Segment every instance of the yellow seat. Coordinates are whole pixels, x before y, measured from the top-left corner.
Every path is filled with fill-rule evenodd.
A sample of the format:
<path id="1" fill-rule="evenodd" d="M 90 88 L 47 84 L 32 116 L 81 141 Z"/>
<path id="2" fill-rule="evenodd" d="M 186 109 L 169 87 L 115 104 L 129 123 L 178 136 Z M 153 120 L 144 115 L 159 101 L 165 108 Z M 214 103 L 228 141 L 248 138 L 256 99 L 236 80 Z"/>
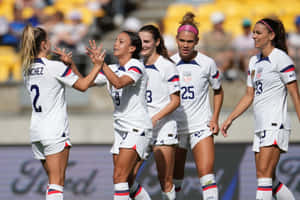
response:
<path id="1" fill-rule="evenodd" d="M 163 20 L 164 26 L 164 32 L 165 34 L 169 34 L 175 36 L 176 36 L 177 32 L 177 29 L 179 25 L 179 21 L 175 20 L 177 21 L 170 19 L 166 18 Z"/>
<path id="2" fill-rule="evenodd" d="M 167 19 L 168 18 L 174 18 L 183 17 L 185 13 L 190 11 L 191 12 L 195 13 L 195 9 L 194 6 L 190 5 L 191 4 L 175 3 L 177 4 L 172 4 L 168 6 L 166 14 Z"/>
<path id="3" fill-rule="evenodd" d="M 13 52 L 4 52 L 2 48 L 0 48 L 1 49 L 0 56 L 0 82 L 4 82 L 9 80 L 10 76 L 11 73 L 14 81 L 21 81 L 22 79 L 22 74 L 20 65 L 20 61 L 18 55 Z"/>
<path id="4" fill-rule="evenodd" d="M 87 25 L 91 25 L 93 23 L 93 19 L 94 17 L 93 12 L 92 12 L 88 9 L 83 7 L 78 9 L 81 13 L 82 15 L 82 22 L 86 24 Z"/>
<path id="5" fill-rule="evenodd" d="M 5 3 L 0 3 L 0 16 L 4 16 L 8 21 L 12 21 L 14 17 L 13 4 Z"/>

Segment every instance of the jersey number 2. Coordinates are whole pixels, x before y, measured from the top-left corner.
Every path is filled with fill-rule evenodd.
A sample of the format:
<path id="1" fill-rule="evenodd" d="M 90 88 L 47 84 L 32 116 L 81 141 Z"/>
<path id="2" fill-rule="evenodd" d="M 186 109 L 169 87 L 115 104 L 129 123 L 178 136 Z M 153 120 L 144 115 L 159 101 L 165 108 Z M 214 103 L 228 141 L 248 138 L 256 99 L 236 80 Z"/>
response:
<path id="1" fill-rule="evenodd" d="M 37 106 L 37 102 L 40 95 L 39 90 L 39 89 L 38 85 L 34 85 L 36 84 L 32 85 L 31 86 L 30 90 L 32 93 L 34 89 L 35 91 L 35 95 L 33 101 L 33 108 L 35 111 L 36 112 L 42 112 L 42 108 L 39 104 L 39 106 Z"/>

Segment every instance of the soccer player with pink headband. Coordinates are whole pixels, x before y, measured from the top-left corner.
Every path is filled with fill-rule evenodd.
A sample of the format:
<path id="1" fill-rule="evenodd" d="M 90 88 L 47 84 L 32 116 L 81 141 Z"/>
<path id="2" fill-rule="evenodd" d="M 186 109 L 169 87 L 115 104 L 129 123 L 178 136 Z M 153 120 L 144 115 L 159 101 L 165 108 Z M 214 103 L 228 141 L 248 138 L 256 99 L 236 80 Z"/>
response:
<path id="1" fill-rule="evenodd" d="M 177 200 L 181 197 L 180 191 L 184 175 L 184 169 L 186 158 L 187 150 L 191 149 L 193 154 L 198 174 L 202 188 L 204 200 L 218 200 L 218 190 L 214 173 L 214 135 L 217 135 L 219 130 L 218 120 L 223 100 L 223 90 L 221 86 L 220 74 L 213 59 L 193 49 L 197 44 L 199 39 L 197 26 L 194 20 L 194 14 L 188 11 L 185 15 L 177 31 L 177 43 L 179 52 L 172 57 L 178 69 L 181 89 L 181 106 L 174 112 L 177 124 L 179 144 L 176 150 L 175 158 L 174 181 Z M 213 111 L 211 111 L 209 100 L 209 85 L 213 90 Z"/>

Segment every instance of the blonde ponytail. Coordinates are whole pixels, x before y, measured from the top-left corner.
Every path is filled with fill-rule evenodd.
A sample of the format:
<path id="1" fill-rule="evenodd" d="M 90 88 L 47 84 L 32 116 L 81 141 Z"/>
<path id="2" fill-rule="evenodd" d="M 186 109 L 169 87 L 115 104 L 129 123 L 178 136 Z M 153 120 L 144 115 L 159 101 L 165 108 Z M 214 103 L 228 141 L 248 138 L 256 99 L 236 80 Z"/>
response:
<path id="1" fill-rule="evenodd" d="M 26 75 L 28 74 L 28 70 L 33 61 L 35 54 L 34 56 L 35 50 L 35 45 L 34 30 L 32 26 L 31 25 L 27 25 L 24 29 L 23 31 L 21 45 L 21 65 L 23 69 L 24 75 Z"/>
<path id="2" fill-rule="evenodd" d="M 41 44 L 42 42 L 47 40 L 47 34 L 45 30 L 39 27 L 34 28 L 30 25 L 27 25 L 23 31 L 22 37 L 21 48 L 21 65 L 23 69 L 24 73 L 24 75 L 28 75 L 28 71 L 35 57 L 40 53 L 41 49 Z"/>

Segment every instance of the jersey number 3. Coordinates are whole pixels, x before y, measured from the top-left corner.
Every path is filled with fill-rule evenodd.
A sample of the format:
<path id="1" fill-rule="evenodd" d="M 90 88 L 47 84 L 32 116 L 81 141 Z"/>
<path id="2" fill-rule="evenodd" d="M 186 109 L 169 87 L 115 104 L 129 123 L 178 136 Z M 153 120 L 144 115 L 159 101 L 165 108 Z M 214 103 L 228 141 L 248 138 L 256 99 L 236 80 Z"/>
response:
<path id="1" fill-rule="evenodd" d="M 258 81 L 255 81 L 255 85 L 256 95 L 260 95 L 263 91 L 263 85 L 261 81 L 260 80 L 256 80 Z"/>
<path id="2" fill-rule="evenodd" d="M 39 106 L 37 106 L 37 102 L 40 95 L 39 90 L 39 89 L 38 85 L 34 85 L 36 84 L 32 85 L 31 86 L 30 90 L 32 93 L 34 89 L 35 91 L 35 95 L 33 99 L 33 108 L 35 111 L 36 112 L 42 112 L 42 108 L 39 104 Z"/>

